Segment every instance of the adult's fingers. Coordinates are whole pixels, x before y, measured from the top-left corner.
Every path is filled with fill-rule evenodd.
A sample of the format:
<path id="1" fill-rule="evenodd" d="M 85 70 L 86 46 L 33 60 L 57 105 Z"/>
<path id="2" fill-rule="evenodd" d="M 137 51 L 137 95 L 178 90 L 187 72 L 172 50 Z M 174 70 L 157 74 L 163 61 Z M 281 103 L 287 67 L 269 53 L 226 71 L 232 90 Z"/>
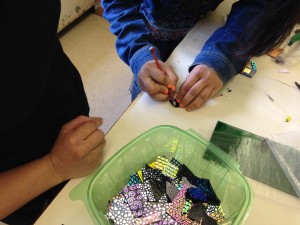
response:
<path id="1" fill-rule="evenodd" d="M 88 138 L 94 131 L 96 131 L 103 122 L 103 119 L 101 118 L 92 118 L 92 119 L 84 123 L 75 130 L 74 129 L 73 136 L 73 137 L 76 141 L 76 139 L 80 140 L 84 140 Z"/>
<path id="2" fill-rule="evenodd" d="M 101 145 L 106 143 L 105 139 L 105 135 L 103 131 L 98 129 L 97 129 L 88 136 L 85 140 L 83 144 L 87 149 L 93 149 L 97 147 L 97 146 L 101 146 Z"/>
<path id="3" fill-rule="evenodd" d="M 76 129 L 84 123 L 89 121 L 93 119 L 92 117 L 84 116 L 85 115 L 81 115 L 79 116 L 65 124 L 62 129 L 62 132 L 67 132 L 72 131 Z"/>

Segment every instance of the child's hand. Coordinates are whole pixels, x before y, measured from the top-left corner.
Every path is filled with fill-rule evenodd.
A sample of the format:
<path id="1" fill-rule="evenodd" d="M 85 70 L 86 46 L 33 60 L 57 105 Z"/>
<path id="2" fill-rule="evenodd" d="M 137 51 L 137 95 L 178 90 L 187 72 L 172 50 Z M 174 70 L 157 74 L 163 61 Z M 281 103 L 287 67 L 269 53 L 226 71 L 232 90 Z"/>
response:
<path id="1" fill-rule="evenodd" d="M 168 98 L 168 88 L 172 88 L 173 92 L 176 88 L 176 84 L 178 80 L 178 77 L 173 70 L 172 67 L 160 61 L 159 62 L 164 72 L 158 69 L 156 64 L 154 60 L 152 60 L 145 64 L 138 75 L 138 79 L 139 85 L 141 89 L 142 90 L 148 93 L 153 99 L 160 100 L 167 100 Z"/>
<path id="2" fill-rule="evenodd" d="M 219 77 L 214 70 L 205 65 L 196 65 L 187 77 L 183 84 L 181 86 L 177 95 L 177 102 L 179 102 L 181 107 L 185 107 L 187 112 L 201 107 L 220 90 L 223 86 L 223 82 Z"/>

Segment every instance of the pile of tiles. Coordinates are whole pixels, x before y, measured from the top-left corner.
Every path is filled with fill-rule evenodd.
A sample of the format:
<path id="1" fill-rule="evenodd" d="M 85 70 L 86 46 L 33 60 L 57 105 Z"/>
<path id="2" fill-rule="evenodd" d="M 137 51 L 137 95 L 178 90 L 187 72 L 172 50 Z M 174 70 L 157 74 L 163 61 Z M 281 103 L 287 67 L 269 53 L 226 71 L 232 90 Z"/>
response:
<path id="1" fill-rule="evenodd" d="M 131 174 L 127 185 L 121 190 L 119 194 L 109 201 L 106 217 L 116 225 L 178 225 L 215 225 L 223 221 L 225 215 L 221 206 L 220 201 L 215 192 L 209 180 L 195 176 L 189 168 L 174 158 L 167 158 L 163 156 L 158 156 L 156 160 L 135 173 Z"/>

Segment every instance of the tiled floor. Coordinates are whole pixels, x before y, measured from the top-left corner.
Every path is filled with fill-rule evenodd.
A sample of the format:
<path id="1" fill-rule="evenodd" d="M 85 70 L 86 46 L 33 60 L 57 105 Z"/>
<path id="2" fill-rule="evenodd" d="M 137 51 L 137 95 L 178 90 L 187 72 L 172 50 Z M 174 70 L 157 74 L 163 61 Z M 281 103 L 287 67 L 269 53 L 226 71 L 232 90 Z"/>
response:
<path id="1" fill-rule="evenodd" d="M 131 97 L 129 90 L 131 84 L 132 74 L 130 69 L 118 56 L 115 49 L 115 37 L 109 30 L 109 23 L 101 17 L 94 14 L 90 13 L 62 32 L 60 39 L 66 53 L 77 68 L 81 74 L 91 109 L 90 114 L 92 116 L 99 116 L 103 118 L 104 122 L 102 128 L 103 132 L 108 132 L 109 130 L 127 108 L 131 102 Z"/>

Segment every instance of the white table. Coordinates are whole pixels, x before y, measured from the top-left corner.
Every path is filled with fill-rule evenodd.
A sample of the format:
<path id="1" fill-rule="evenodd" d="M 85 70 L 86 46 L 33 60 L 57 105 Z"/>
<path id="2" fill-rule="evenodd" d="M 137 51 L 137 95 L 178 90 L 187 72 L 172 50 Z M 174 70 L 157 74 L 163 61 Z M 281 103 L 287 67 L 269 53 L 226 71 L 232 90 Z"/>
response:
<path id="1" fill-rule="evenodd" d="M 152 100 L 147 94 L 141 94 L 130 106 L 108 133 L 106 137 L 107 142 L 104 152 L 104 162 L 128 142 L 154 126 L 163 125 L 173 125 L 185 130 L 191 128 L 208 138 L 209 138 L 218 120 L 267 138 L 273 134 L 286 132 L 300 129 L 300 92 L 294 84 L 296 80 L 300 81 L 300 77 L 297 73 L 300 69 L 300 64 L 290 60 L 288 67 L 290 74 L 278 73 L 286 66 L 275 64 L 269 56 L 263 56 L 253 60 L 257 63 L 257 72 L 252 79 L 239 74 L 225 86 L 221 92 L 224 96 L 213 98 L 204 108 L 188 113 L 184 109 L 173 108 L 169 102 L 160 102 Z M 292 196 L 251 179 L 248 179 L 253 189 L 254 195 L 253 206 L 245 225 L 300 225 L 300 199 Z M 187 73 L 187 68 L 203 43 L 216 27 L 223 23 L 229 5 L 223 4 L 219 9 L 208 17 L 206 21 L 200 21 L 176 49 L 168 60 L 180 77 L 180 84 Z M 40 225 L 50 224 L 55 225 L 94 225 L 83 202 L 70 200 L 69 194 L 84 178 L 71 180 L 41 216 L 35 224 Z M 291 122 L 284 122 L 287 115 L 291 116 Z M 91 179 L 95 172 L 84 179 Z M 270 101 L 267 95 L 273 98 L 274 102 Z M 227 88 L 233 90 L 228 93 Z"/>

